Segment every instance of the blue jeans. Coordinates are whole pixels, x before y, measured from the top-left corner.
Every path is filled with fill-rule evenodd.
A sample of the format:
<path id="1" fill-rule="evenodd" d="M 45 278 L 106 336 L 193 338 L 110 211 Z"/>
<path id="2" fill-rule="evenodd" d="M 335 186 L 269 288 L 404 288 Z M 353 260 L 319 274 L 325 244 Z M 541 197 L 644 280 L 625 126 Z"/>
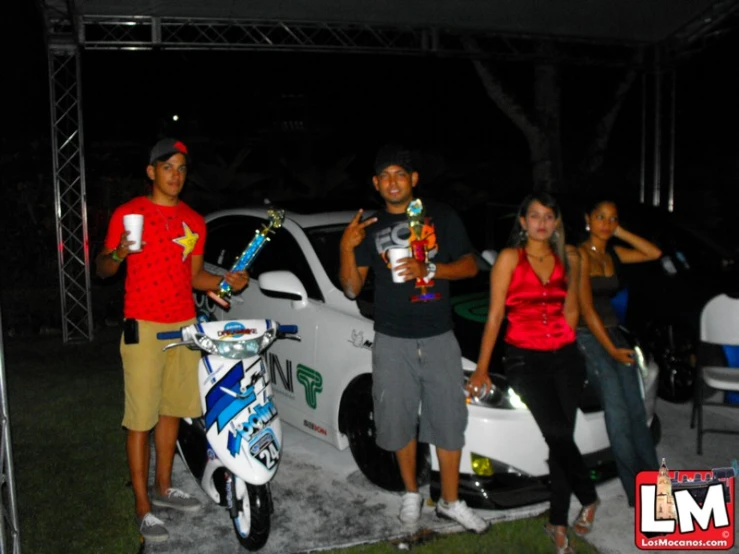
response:
<path id="1" fill-rule="evenodd" d="M 612 451 L 616 462 L 617 470 L 630 506 L 634 506 L 635 496 L 635 482 L 637 473 L 646 470 L 657 470 L 659 466 L 653 441 L 646 420 L 646 414 L 640 388 L 637 368 L 620 363 L 608 354 L 588 329 L 578 328 L 577 333 L 578 344 L 585 355 L 588 379 L 597 391 L 605 413 L 605 420 Z M 617 348 L 629 348 L 629 344 L 617 328 L 608 328 L 608 333 Z"/>

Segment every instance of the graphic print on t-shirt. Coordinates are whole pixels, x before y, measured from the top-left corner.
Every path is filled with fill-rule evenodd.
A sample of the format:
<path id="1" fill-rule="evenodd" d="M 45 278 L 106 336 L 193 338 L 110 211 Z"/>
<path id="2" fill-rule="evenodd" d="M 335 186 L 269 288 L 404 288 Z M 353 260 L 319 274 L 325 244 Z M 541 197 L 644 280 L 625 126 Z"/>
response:
<path id="1" fill-rule="evenodd" d="M 374 290 L 374 327 L 376 332 L 396 337 L 419 338 L 439 335 L 453 328 L 452 314 L 449 303 L 450 281 L 446 279 L 435 279 L 433 288 L 429 287 L 427 293 L 439 296 L 431 301 L 413 301 L 420 291 L 413 279 L 400 284 L 393 282 L 392 273 L 387 267 L 385 252 L 393 246 L 409 248 L 411 235 L 408 218 L 405 213 L 395 214 L 382 210 L 373 214 L 379 219 L 372 225 L 368 226 L 365 240 L 354 250 L 358 267 L 366 267 L 371 270 L 374 278 L 371 283 Z M 430 243 L 429 259 L 438 265 L 452 263 L 474 252 L 461 219 L 448 205 L 429 200 L 423 202 L 427 210 L 423 222 L 429 228 L 421 233 Z"/>
<path id="2" fill-rule="evenodd" d="M 183 248 L 182 261 L 184 262 L 189 254 L 193 252 L 199 238 L 199 234 L 193 232 L 187 224 L 183 220 L 182 223 L 184 235 L 180 237 L 171 240 Z"/>

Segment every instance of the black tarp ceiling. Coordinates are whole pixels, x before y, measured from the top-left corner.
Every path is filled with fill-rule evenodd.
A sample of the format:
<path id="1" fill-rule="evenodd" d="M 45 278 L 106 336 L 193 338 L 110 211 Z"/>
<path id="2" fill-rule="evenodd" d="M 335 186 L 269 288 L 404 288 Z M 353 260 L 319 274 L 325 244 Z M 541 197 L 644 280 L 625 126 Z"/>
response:
<path id="1" fill-rule="evenodd" d="M 695 22 L 710 24 L 712 7 L 727 3 L 714 0 L 401 0 L 68 0 L 45 0 L 46 13 L 66 13 L 68 5 L 72 6 L 75 16 L 153 16 L 168 17 L 368 24 L 382 26 L 401 26 L 405 25 L 464 30 L 484 31 L 505 35 L 532 35 L 614 42 L 656 43 L 666 39 L 685 26 Z"/>

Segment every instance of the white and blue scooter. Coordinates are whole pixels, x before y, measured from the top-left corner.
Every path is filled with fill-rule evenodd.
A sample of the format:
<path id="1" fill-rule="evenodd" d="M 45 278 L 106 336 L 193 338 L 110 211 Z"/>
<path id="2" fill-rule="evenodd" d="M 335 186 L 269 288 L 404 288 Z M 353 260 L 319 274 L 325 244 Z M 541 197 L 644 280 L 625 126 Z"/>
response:
<path id="1" fill-rule="evenodd" d="M 180 339 L 164 348 L 182 346 L 202 350 L 205 354 L 199 364 L 198 375 L 203 417 L 195 419 L 186 418 L 181 421 L 177 445 L 180 455 L 207 495 L 215 502 L 228 508 L 238 540 L 243 547 L 252 551 L 263 547 L 269 536 L 272 501 L 269 483 L 276 473 L 280 459 L 282 439 L 281 425 L 273 398 L 269 375 L 262 358 L 264 352 L 276 339 L 287 338 L 299 339 L 297 326 L 279 324 L 270 320 L 230 320 L 198 323 L 184 327 L 179 331 L 158 333 L 159 340 Z"/>

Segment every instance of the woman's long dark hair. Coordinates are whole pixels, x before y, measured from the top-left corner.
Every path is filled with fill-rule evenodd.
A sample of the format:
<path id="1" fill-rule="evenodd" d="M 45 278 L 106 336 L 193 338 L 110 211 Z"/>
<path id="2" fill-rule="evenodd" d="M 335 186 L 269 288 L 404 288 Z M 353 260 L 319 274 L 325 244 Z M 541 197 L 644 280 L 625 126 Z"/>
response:
<path id="1" fill-rule="evenodd" d="M 566 274 L 569 275 L 570 268 L 567 256 L 564 227 L 562 221 L 561 210 L 555 198 L 550 194 L 546 192 L 536 192 L 526 196 L 521 203 L 518 210 L 508 243 L 509 247 L 520 248 L 525 247 L 528 237 L 520 222 L 521 217 L 525 218 L 531 204 L 536 201 L 545 207 L 551 209 L 558 222 L 557 226 L 549 241 L 550 246 L 552 250 L 560 259 L 564 265 Z"/>

